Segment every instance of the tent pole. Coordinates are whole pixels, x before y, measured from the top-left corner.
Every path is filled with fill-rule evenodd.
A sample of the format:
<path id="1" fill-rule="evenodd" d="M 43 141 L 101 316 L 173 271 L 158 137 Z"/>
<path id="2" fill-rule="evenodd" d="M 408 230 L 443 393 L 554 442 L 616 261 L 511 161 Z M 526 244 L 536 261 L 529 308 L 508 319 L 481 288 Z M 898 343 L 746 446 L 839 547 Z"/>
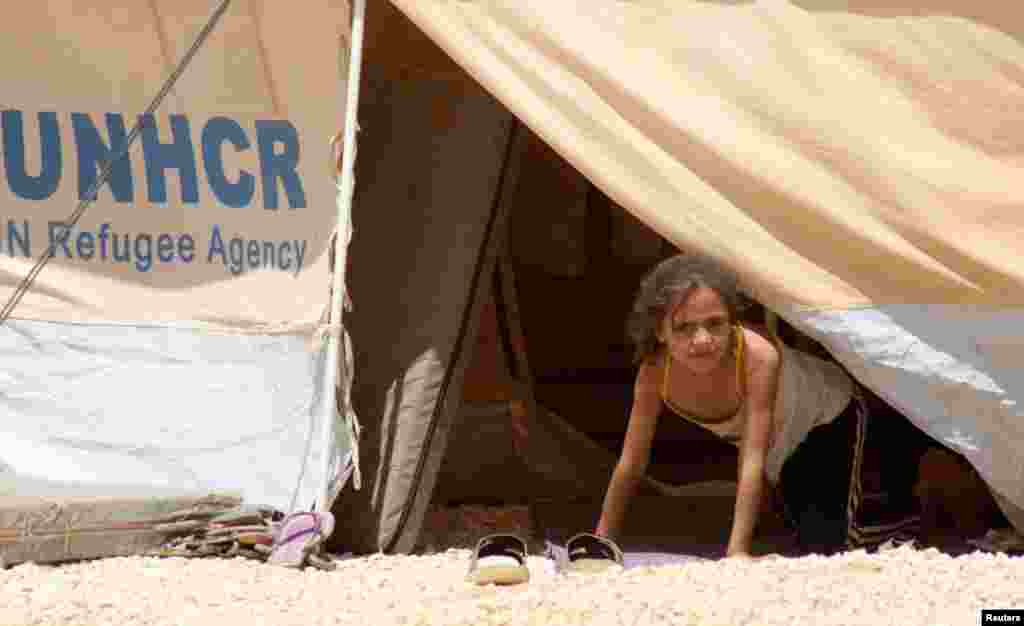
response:
<path id="1" fill-rule="evenodd" d="M 353 0 L 351 49 L 343 137 L 341 146 L 342 156 L 337 201 L 338 209 L 330 308 L 330 331 L 327 335 L 326 366 L 323 380 L 324 390 L 322 396 L 325 400 L 321 426 L 322 461 L 319 476 L 322 488 L 317 505 L 319 511 L 328 511 L 331 505 L 330 452 L 334 445 L 334 426 L 338 412 L 338 393 L 341 392 L 342 410 L 347 421 L 354 415 L 349 407 L 350 368 L 346 367 L 342 374 L 341 389 L 337 388 L 340 346 L 345 336 L 342 320 L 344 305 L 347 299 L 345 276 L 348 246 L 352 235 L 351 212 L 354 188 L 354 165 L 356 153 L 356 135 L 366 11 L 366 0 Z M 353 450 L 357 487 L 358 483 L 358 432 L 353 432 Z M 343 356 L 348 363 L 351 357 L 347 349 Z"/>

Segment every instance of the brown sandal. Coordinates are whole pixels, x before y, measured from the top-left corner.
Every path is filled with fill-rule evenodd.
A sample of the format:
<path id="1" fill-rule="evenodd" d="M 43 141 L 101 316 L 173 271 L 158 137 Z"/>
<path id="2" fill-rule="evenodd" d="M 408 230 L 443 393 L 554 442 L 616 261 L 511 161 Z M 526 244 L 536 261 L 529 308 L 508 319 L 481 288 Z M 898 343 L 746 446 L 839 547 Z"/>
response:
<path id="1" fill-rule="evenodd" d="M 527 545 L 520 537 L 508 534 L 497 534 L 484 537 L 478 543 L 471 558 L 469 570 L 466 577 L 467 581 L 480 585 L 494 584 L 499 585 L 513 585 L 527 582 L 530 576 L 526 561 Z"/>
<path id="2" fill-rule="evenodd" d="M 614 566 L 622 567 L 624 563 L 624 557 L 620 548 L 610 539 L 589 533 L 579 533 L 567 541 L 566 546 L 568 557 L 567 571 L 586 574 L 602 572 L 607 570 Z"/>

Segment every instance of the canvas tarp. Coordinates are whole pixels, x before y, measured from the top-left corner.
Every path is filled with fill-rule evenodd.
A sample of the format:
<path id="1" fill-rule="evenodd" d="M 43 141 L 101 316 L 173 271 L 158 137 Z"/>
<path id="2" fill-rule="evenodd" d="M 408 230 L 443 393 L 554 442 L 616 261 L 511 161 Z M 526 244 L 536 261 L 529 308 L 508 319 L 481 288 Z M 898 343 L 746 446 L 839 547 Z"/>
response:
<path id="1" fill-rule="evenodd" d="M 844 2 L 608 0 L 392 0 L 393 4 L 518 117 L 609 196 L 680 248 L 711 254 L 736 270 L 759 300 L 828 348 L 852 373 L 942 443 L 965 455 L 985 478 L 1018 528 L 1024 527 L 1019 507 L 1024 504 L 1024 425 L 1019 404 L 1024 393 L 1019 354 L 1024 313 L 1024 264 L 1018 242 L 1024 228 L 1020 117 L 1024 96 L 1024 8 L 997 0 L 963 3 L 929 0 L 886 6 L 867 0 Z"/>
<path id="2" fill-rule="evenodd" d="M 352 402 L 364 425 L 359 457 L 364 478 L 362 491 L 345 491 L 334 511 L 340 522 L 333 536 L 339 550 L 408 552 L 413 548 L 431 497 L 448 438 L 460 408 L 462 383 L 480 316 L 481 292 L 487 288 L 501 229 L 498 197 L 507 173 L 514 120 L 501 105 L 472 83 L 426 75 L 397 76 L 375 61 L 372 52 L 367 56 L 360 114 L 361 130 L 348 281 L 354 306 L 345 323 L 354 340 L 354 372 Z M 372 7 L 367 23 L 372 41 L 374 25 Z"/>
<path id="3" fill-rule="evenodd" d="M 332 454 L 334 478 L 342 474 L 345 437 L 338 433 L 338 450 L 321 441 L 320 420 L 335 420 L 333 382 L 324 385 L 324 349 L 313 341 L 331 288 L 326 251 L 337 216 L 332 140 L 343 121 L 351 12 L 345 0 L 320 0 L 294 7 L 264 0 L 234 1 L 152 117 L 145 120 L 127 158 L 113 163 L 111 177 L 0 330 L 0 495 L 33 496 L 42 487 L 53 497 L 164 489 L 189 494 L 228 490 L 250 502 L 285 509 L 310 507 L 324 489 L 323 456 Z M 206 0 L 122 3 L 49 0 L 23 6 L 0 26 L 4 95 L 0 179 L 0 299 L 5 303 L 58 234 L 60 225 L 88 195 L 103 164 L 114 156 L 220 3 Z"/>

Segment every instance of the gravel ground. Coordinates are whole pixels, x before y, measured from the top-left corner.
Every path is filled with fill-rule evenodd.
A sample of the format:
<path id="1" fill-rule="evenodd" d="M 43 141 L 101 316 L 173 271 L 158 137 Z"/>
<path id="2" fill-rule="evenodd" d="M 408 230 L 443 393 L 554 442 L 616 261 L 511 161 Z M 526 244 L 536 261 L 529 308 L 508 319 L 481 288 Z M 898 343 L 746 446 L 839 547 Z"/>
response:
<path id="1" fill-rule="evenodd" d="M 933 549 L 919 551 L 904 547 L 873 555 L 856 552 L 827 558 L 816 556 L 749 561 L 727 560 L 618 571 L 589 576 L 556 574 L 549 560 L 530 556 L 531 582 L 515 587 L 477 587 L 463 582 L 470 552 L 458 549 L 427 556 L 376 556 L 341 561 L 336 572 L 297 571 L 246 560 L 117 558 L 52 567 L 26 564 L 0 572 L 0 625 L 188 625 L 260 624 L 316 626 L 322 624 L 412 625 L 459 624 L 513 625 L 606 624 L 664 624 L 709 626 L 750 624 L 879 625 L 892 624 L 977 624 L 981 608 L 1024 608 L 1024 558 L 978 553 L 954 558 Z"/>

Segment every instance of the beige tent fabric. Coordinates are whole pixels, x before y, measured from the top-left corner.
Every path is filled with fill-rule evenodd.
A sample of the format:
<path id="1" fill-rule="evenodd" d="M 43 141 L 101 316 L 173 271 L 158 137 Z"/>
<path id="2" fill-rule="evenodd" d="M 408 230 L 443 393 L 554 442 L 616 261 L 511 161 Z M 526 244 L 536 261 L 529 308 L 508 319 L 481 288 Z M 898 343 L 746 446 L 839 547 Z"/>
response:
<path id="1" fill-rule="evenodd" d="M 700 2 L 677 0 L 391 0 L 399 8 L 556 150 L 624 207 L 680 247 L 705 251 L 738 270 L 765 303 L 819 309 L 898 304 L 972 304 L 999 308 L 1023 303 L 1024 267 L 1018 241 L 1024 232 L 1024 191 L 1021 187 L 1024 101 L 1024 10 L 998 0 L 964 3 L 924 0 L 906 8 L 876 8 L 869 2 Z"/>
<path id="2" fill-rule="evenodd" d="M 1015 526 L 1024 528 L 1024 498 L 1019 450 L 1023 380 L 1009 337 L 1018 335 L 1024 302 L 1024 186 L 1024 4 L 999 0 L 759 0 L 390 0 L 446 52 L 576 168 L 614 200 L 678 247 L 710 254 L 739 272 L 755 297 L 822 342 L 845 367 L 938 440 L 966 455 L 987 481 Z"/>
<path id="3" fill-rule="evenodd" d="M 329 142 L 343 121 L 350 11 L 347 0 L 310 0 L 300 8 L 267 0 L 236 0 L 156 113 L 157 140 L 164 145 L 173 141 L 171 115 L 187 120 L 189 132 L 176 138 L 192 144 L 164 163 L 165 202 L 150 193 L 152 159 L 139 138 L 131 150 L 131 188 L 128 200 L 114 198 L 110 185 L 101 191 L 74 231 L 67 251 L 60 249 L 13 315 L 25 319 L 140 322 L 199 321 L 232 331 L 312 328 L 320 317 L 329 283 L 325 250 L 334 225 L 336 187 L 331 175 Z M 5 96 L 0 178 L 0 298 L 5 300 L 49 244 L 48 222 L 66 219 L 79 203 L 82 169 L 96 171 L 93 160 L 81 158 L 83 141 L 75 127 L 75 115 L 89 120 L 103 142 L 110 144 L 109 115 L 117 116 L 128 133 L 219 3 L 201 0 L 112 3 L 102 0 L 48 0 L 17 7 L 16 17 L 0 24 L 0 50 L 8 61 L 0 70 Z M 41 178 L 41 114 L 53 114 L 59 129 L 59 178 L 46 198 L 26 198 L 17 162 L 24 158 L 24 175 Z M 291 149 L 296 161 L 293 171 L 305 194 L 305 203 L 293 202 L 281 176 L 266 176 L 267 163 Z M 218 154 L 225 186 L 239 185 L 247 174 L 254 185 L 243 206 L 227 206 L 219 198 L 210 156 Z M 178 166 L 192 159 L 198 199 L 186 199 Z M 132 244 L 130 262 L 113 261 L 110 248 L 114 234 Z M 191 260 L 184 262 L 178 244 L 185 233 L 193 237 Z M 15 116 L 22 120 L 24 149 L 15 149 Z M 294 147 L 279 141 L 293 128 Z M 285 131 L 260 134 L 261 123 Z M 276 187 L 277 209 L 267 199 Z M 157 241 L 165 235 L 162 261 Z M 81 235 L 86 247 L 76 248 Z"/>

